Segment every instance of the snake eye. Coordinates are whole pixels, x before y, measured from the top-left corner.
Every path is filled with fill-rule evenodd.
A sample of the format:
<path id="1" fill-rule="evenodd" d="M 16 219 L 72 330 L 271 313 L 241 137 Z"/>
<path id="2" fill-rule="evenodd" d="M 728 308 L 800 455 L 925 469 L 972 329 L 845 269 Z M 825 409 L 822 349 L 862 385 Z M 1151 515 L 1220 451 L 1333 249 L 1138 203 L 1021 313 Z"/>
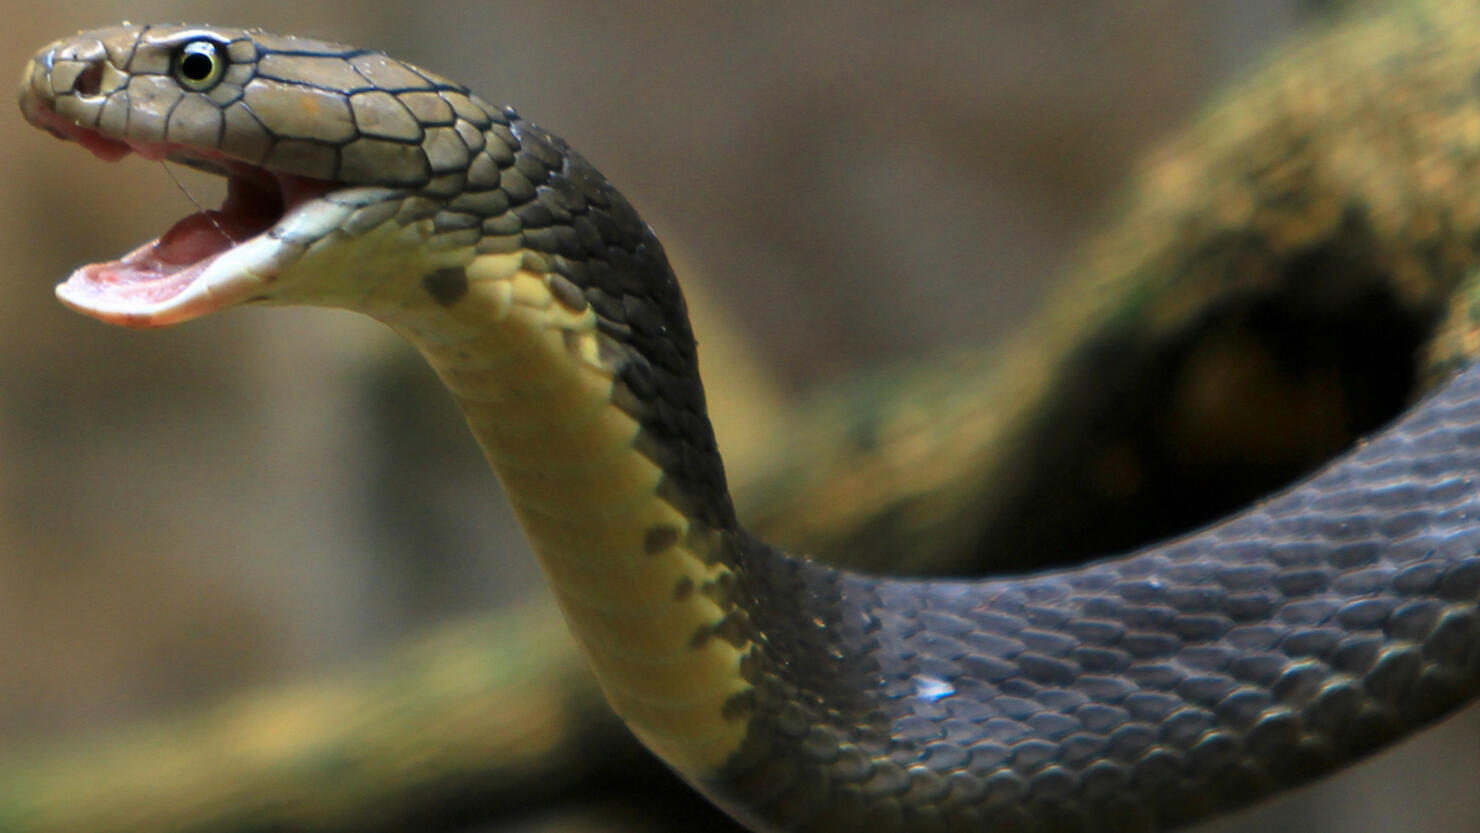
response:
<path id="1" fill-rule="evenodd" d="M 173 75 L 180 84 L 190 90 L 200 92 L 207 91 L 216 85 L 224 73 L 227 61 L 226 56 L 219 44 L 208 40 L 197 40 L 186 44 L 175 54 L 172 67 Z"/>

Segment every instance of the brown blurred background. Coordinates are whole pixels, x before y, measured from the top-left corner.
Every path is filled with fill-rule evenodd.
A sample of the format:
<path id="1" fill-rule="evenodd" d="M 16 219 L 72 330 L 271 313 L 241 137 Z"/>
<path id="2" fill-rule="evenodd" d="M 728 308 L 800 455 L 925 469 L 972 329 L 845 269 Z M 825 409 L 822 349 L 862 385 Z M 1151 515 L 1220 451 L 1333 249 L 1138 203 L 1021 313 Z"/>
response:
<path id="1" fill-rule="evenodd" d="M 251 2 L 133 2 L 125 14 L 135 20 L 200 19 L 338 39 L 387 51 L 458 79 L 565 136 L 625 191 L 726 310 L 787 390 L 798 391 L 863 365 L 988 340 L 1020 319 L 1098 217 L 1140 153 L 1190 115 L 1218 81 L 1250 65 L 1311 11 L 1294 0 L 1011 0 L 992 4 L 855 2 L 793 4 L 448 2 L 371 4 Z M 137 159 L 111 167 L 24 125 L 15 115 L 0 120 L 0 251 L 9 271 L 0 320 L 0 745 L 33 742 L 124 722 L 373 654 L 411 630 L 537 592 L 533 567 L 492 483 L 440 398 L 412 411 L 406 403 L 431 383 L 374 323 L 313 310 L 248 310 L 145 336 L 108 329 L 61 310 L 50 287 L 79 262 L 108 258 L 154 235 L 194 208 L 165 173 Z M 1283 801 L 1216 830 L 1447 830 L 1480 828 L 1479 748 L 1471 715 L 1315 793 L 1316 801 Z M 0 58 L 16 72 L 34 49 L 60 34 L 117 20 L 120 4 L 75 0 L 38 10 L 14 3 L 0 38 Z M 202 203 L 217 200 L 212 182 L 179 173 Z"/>

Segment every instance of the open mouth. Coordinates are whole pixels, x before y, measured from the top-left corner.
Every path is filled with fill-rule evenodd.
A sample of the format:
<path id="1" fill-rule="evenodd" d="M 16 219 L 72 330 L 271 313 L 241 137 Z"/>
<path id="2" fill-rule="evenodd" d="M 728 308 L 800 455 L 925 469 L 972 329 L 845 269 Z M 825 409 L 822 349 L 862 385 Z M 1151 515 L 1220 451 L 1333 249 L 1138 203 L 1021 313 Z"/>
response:
<path id="1" fill-rule="evenodd" d="M 342 185 L 334 182 L 272 171 L 230 157 L 174 143 L 123 142 L 75 124 L 44 108 L 31 114 L 39 125 L 61 138 L 77 142 L 101 159 L 112 162 L 134 154 L 150 160 L 168 160 L 227 177 L 227 194 L 220 208 L 191 214 L 175 223 L 164 234 L 115 260 L 82 266 L 57 287 L 57 297 L 68 307 L 107 322 L 132 327 L 161 327 L 190 319 L 257 296 L 274 276 L 246 261 L 229 269 L 212 269 L 230 253 L 259 237 L 290 213 Z"/>

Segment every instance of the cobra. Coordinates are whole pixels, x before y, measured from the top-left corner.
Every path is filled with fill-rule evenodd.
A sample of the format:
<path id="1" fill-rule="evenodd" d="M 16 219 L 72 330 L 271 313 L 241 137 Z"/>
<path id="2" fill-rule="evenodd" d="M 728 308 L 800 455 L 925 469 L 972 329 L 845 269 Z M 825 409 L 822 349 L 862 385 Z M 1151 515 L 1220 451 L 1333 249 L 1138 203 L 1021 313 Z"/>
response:
<path id="1" fill-rule="evenodd" d="M 220 209 L 193 215 L 119 260 L 82 267 L 57 289 L 63 304 L 111 323 L 140 328 L 171 325 L 243 303 L 353 308 L 392 326 L 425 356 L 454 396 L 515 508 L 570 626 L 614 709 L 652 750 L 729 812 L 758 830 L 1161 830 L 1245 804 L 1343 765 L 1453 710 L 1480 686 L 1480 489 L 1480 371 L 1465 371 L 1363 446 L 1286 492 L 1205 530 L 1133 554 L 1046 574 L 979 581 L 901 581 L 824 568 L 768 547 L 738 524 L 707 418 L 684 301 L 658 240 L 619 193 L 560 139 L 444 78 L 368 50 L 259 32 L 199 26 L 124 26 L 79 34 L 42 48 L 25 71 L 20 104 L 28 120 L 105 158 L 166 158 L 227 177 L 228 194 Z"/>

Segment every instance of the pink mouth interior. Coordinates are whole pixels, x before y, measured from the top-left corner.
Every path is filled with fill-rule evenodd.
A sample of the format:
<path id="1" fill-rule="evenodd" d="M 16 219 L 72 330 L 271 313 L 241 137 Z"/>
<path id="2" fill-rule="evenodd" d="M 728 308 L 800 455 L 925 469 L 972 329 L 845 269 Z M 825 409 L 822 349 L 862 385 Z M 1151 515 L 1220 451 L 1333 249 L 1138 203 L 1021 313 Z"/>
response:
<path id="1" fill-rule="evenodd" d="M 177 296 L 195 281 L 216 257 L 241 242 L 265 232 L 291 210 L 339 186 L 334 182 L 272 171 L 232 159 L 172 143 L 133 143 L 107 137 L 43 110 L 43 126 L 62 138 L 76 141 L 99 158 L 112 163 L 135 153 L 149 160 L 161 160 L 173 156 L 207 160 L 226 172 L 229 193 L 219 209 L 194 213 L 177 222 L 158 238 L 115 260 L 87 265 L 75 271 L 65 286 L 73 299 L 91 298 L 110 308 L 159 304 Z"/>

